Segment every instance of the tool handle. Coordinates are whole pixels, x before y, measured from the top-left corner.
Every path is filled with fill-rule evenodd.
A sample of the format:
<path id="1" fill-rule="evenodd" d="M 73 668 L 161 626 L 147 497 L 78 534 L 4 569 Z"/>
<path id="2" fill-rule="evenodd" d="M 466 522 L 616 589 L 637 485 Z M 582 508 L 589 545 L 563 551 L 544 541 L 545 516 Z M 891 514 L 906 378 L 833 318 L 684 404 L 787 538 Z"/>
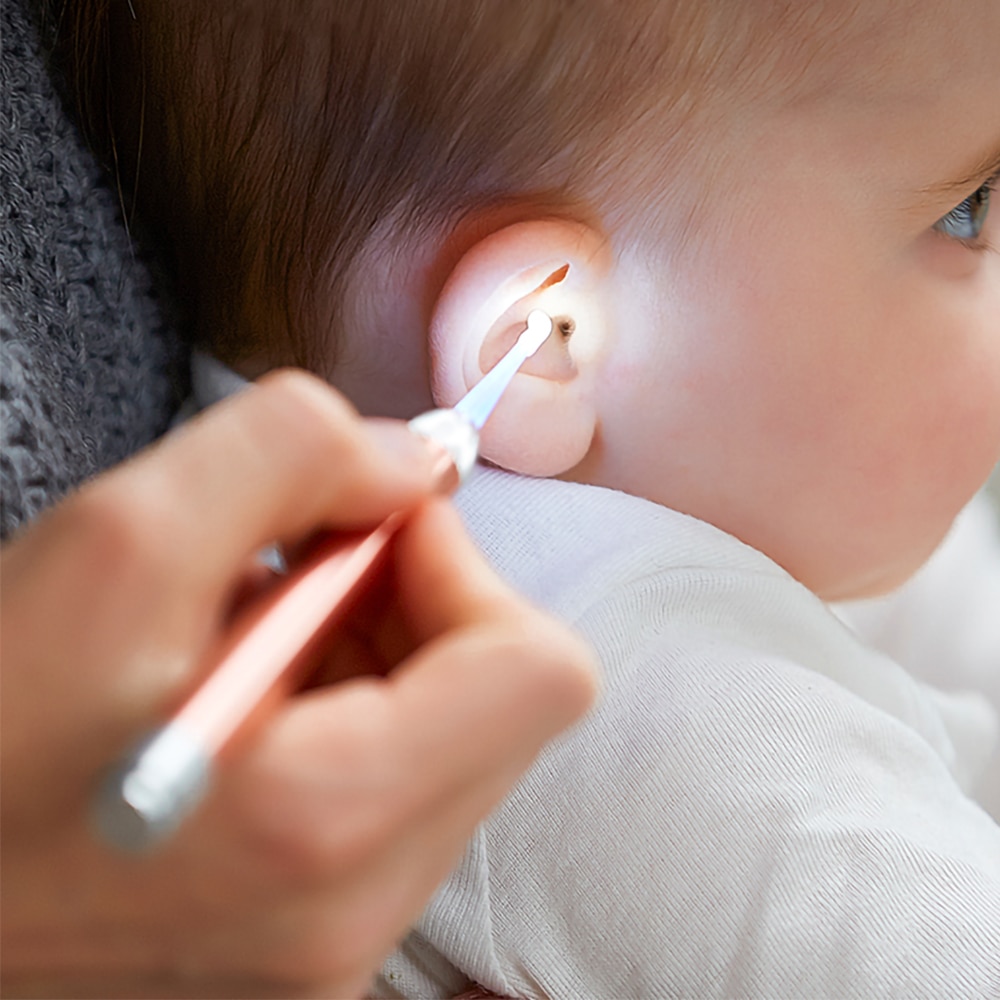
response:
<path id="1" fill-rule="evenodd" d="M 103 785 L 94 803 L 93 818 L 101 836 L 115 847 L 131 852 L 144 850 L 170 834 L 199 803 L 209 783 L 213 762 L 235 736 L 302 680 L 301 674 L 325 639 L 384 564 L 393 537 L 405 520 L 405 514 L 396 512 L 371 531 L 346 534 L 322 533 L 315 538 L 293 572 L 249 608 L 206 656 L 202 682 L 163 728 L 142 743 Z"/>

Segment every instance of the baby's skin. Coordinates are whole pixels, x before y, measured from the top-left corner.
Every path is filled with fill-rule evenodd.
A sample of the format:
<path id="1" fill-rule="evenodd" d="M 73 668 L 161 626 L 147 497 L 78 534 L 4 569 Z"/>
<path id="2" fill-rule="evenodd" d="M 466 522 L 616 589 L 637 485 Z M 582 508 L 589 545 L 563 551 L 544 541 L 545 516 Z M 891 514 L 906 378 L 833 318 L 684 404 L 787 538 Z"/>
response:
<path id="1" fill-rule="evenodd" d="M 432 403 L 453 403 L 509 345 L 530 309 L 574 317 L 573 336 L 552 339 L 511 388 L 484 437 L 484 454 L 505 468 L 618 488 L 711 522 L 768 554 L 825 599 L 841 599 L 885 592 L 921 566 L 1000 456 L 1000 219 L 986 210 L 1000 164 L 1000 5 L 993 0 L 913 0 L 857 6 L 851 44 L 816 57 L 776 101 L 729 94 L 710 132 L 700 137 L 681 176 L 663 177 L 636 153 L 623 187 L 635 225 L 598 227 L 583 220 L 540 214 L 526 203 L 480 214 L 436 241 L 420 242 L 407 256 L 375 257 L 356 323 L 344 332 L 349 344 L 331 378 L 364 409 L 414 412 Z M 563 281 L 532 291 L 565 262 L 571 267 Z"/>

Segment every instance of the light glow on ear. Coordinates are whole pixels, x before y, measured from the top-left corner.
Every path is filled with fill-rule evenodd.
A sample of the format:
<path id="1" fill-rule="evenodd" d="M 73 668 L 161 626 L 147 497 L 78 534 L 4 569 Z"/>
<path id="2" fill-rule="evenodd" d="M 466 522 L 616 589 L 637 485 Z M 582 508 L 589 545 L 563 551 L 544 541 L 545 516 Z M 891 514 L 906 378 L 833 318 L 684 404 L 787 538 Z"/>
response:
<path id="1" fill-rule="evenodd" d="M 453 406 L 504 366 L 504 359 L 525 352 L 525 361 L 504 391 L 481 437 L 480 454 L 502 468 L 532 476 L 555 476 L 574 467 L 584 460 L 595 440 L 597 418 L 595 384 L 608 338 L 604 304 L 606 282 L 614 259 L 602 234 L 581 224 L 554 218 L 519 222 L 482 238 L 455 264 L 435 302 L 429 330 L 432 393 L 438 406 Z M 564 321 L 557 328 L 554 316 Z"/>
<path id="2" fill-rule="evenodd" d="M 502 283 L 481 305 L 473 322 L 476 329 L 490 329 L 498 318 L 502 316 L 519 301 L 546 290 L 563 282 L 570 271 L 570 263 L 556 259 L 530 268 Z"/>
<path id="3" fill-rule="evenodd" d="M 454 407 L 455 411 L 463 414 L 476 429 L 482 428 L 523 363 L 534 354 L 551 333 L 553 326 L 551 318 L 541 310 L 534 310 L 529 315 L 526 328 L 511 348 L 498 362 Z"/>

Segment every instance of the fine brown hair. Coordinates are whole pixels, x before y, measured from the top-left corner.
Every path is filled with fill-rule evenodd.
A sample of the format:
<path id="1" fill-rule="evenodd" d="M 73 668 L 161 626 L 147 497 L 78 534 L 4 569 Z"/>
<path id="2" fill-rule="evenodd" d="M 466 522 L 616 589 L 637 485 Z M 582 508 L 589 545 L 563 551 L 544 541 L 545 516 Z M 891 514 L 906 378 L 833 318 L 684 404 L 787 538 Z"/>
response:
<path id="1" fill-rule="evenodd" d="M 398 246 L 488 206 L 523 200 L 579 215 L 583 206 L 628 204 L 621 165 L 640 148 L 666 174 L 692 139 L 685 128 L 711 93 L 743 71 L 768 24 L 759 10 L 770 6 L 779 18 L 786 5 L 765 2 L 752 19 L 738 13 L 747 6 L 720 0 L 164 0 L 61 0 L 58 56 L 67 70 L 86 129 L 116 176 L 126 204 L 166 246 L 199 338 L 229 362 L 253 356 L 315 368 L 332 357 L 359 264 L 375 236 L 390 231 Z"/>

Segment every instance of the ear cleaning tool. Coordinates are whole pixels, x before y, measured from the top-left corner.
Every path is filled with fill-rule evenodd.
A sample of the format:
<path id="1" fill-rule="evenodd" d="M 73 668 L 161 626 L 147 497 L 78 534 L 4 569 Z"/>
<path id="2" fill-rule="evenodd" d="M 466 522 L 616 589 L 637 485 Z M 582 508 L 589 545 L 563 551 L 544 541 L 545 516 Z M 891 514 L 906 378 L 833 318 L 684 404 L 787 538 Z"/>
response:
<path id="1" fill-rule="evenodd" d="M 107 844 L 127 853 L 141 853 L 167 838 L 204 797 L 221 753 L 274 703 L 294 690 L 337 624 L 345 618 L 353 601 L 372 583 L 384 565 L 394 534 L 407 521 L 407 511 L 398 511 L 371 531 L 347 533 L 321 532 L 307 545 L 305 555 L 236 620 L 231 628 L 208 653 L 200 684 L 165 725 L 137 746 L 103 781 L 92 803 L 92 816 L 97 832 Z M 526 328 L 499 362 L 453 408 L 428 411 L 408 422 L 411 430 L 442 447 L 437 486 L 442 494 L 454 493 L 469 476 L 478 456 L 479 433 L 521 365 L 539 349 L 554 328 L 550 317 L 539 309 L 528 314 Z"/>

